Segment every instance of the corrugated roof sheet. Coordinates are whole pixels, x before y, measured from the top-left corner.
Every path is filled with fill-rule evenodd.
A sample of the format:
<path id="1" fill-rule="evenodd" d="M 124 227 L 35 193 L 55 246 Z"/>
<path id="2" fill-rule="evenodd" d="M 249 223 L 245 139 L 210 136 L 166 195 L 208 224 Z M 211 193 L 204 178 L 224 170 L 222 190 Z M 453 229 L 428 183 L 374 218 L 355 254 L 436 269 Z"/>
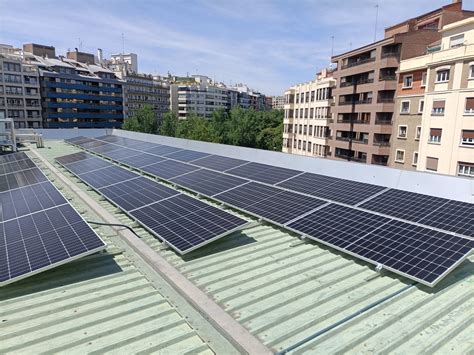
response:
<path id="1" fill-rule="evenodd" d="M 285 349 L 325 328 L 406 287 L 412 282 L 390 273 L 378 277 L 372 266 L 311 241 L 303 242 L 281 229 L 268 225 L 259 225 L 219 240 L 182 258 L 167 248 L 142 228 L 135 229 L 145 241 L 177 268 L 190 280 L 211 296 L 232 316 L 275 351 Z M 96 256 L 73 263 L 18 284 L 12 284 L 7 298 L 0 302 L 0 319 L 8 319 L 0 325 L 0 349 L 40 351 L 64 350 L 135 351 L 160 350 L 160 346 L 176 346 L 173 353 L 211 351 L 182 318 L 142 276 L 119 250 L 108 250 L 118 254 Z M 416 352 L 445 353 L 466 353 L 474 351 L 473 337 L 474 331 L 474 258 L 470 257 L 434 289 L 417 285 L 359 315 L 295 349 L 295 353 L 412 353 Z M 61 142 L 46 141 L 52 149 L 38 151 L 49 159 L 74 150 Z M 159 325 L 161 318 L 181 331 L 180 336 L 173 336 Z M 132 223 L 124 214 L 116 213 L 123 223 Z M 107 202 L 102 200 L 101 205 L 109 211 L 116 210 Z M 97 264 L 85 273 L 80 265 Z M 157 336 L 157 331 L 164 331 L 169 337 Z M 123 270 L 114 273 L 114 262 Z M 147 321 L 140 322 L 140 313 Z M 120 328 L 125 323 L 132 326 Z M 77 278 L 84 281 L 68 281 Z"/>

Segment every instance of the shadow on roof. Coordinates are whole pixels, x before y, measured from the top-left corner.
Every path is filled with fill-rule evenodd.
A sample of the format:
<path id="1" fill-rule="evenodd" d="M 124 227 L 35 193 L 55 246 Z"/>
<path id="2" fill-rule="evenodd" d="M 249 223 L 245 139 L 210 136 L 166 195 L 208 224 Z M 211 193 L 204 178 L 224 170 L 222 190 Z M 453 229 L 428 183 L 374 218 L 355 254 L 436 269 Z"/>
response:
<path id="1" fill-rule="evenodd" d="M 90 256 L 82 258 L 78 260 L 55 268 L 7 285 L 1 288 L 0 297 L 0 301 L 6 300 L 52 289 L 66 286 L 81 282 L 88 281 L 93 279 L 118 273 L 123 271 L 115 260 L 115 256 L 110 254 L 95 254 Z"/>

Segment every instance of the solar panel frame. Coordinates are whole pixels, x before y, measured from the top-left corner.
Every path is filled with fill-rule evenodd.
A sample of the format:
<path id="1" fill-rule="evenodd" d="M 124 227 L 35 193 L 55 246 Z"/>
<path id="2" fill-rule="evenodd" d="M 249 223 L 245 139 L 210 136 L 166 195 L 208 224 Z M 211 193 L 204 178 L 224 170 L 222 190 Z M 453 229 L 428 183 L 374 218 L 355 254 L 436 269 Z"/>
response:
<path id="1" fill-rule="evenodd" d="M 185 150 L 181 150 L 170 153 L 165 155 L 166 157 L 167 158 L 177 160 L 183 162 L 191 162 L 193 161 L 210 155 L 210 154 L 197 151 L 184 149 Z"/>
<path id="2" fill-rule="evenodd" d="M 144 153 L 138 153 L 137 155 L 129 156 L 130 157 L 120 158 L 116 159 L 116 161 L 120 163 L 128 166 L 134 168 L 139 169 L 148 165 L 150 165 L 161 162 L 167 160 L 166 158 L 150 154 Z"/>
<path id="3" fill-rule="evenodd" d="M 75 162 L 67 165 L 68 170 L 77 175 L 78 175 L 113 166 L 113 164 L 103 159 L 93 157 L 93 158 Z"/>
<path id="4" fill-rule="evenodd" d="M 173 147 L 165 145 L 156 145 L 156 143 L 153 147 L 149 147 L 143 151 L 149 154 L 152 154 L 160 156 L 165 156 L 168 154 L 175 153 L 184 149 L 181 148 Z"/>
<path id="5" fill-rule="evenodd" d="M 200 169 L 197 167 L 180 162 L 172 160 L 164 160 L 164 161 L 142 167 L 141 166 L 140 170 L 148 174 L 159 178 L 164 180 L 168 180 L 175 177 L 194 171 Z"/>
<path id="6" fill-rule="evenodd" d="M 30 169 L 36 167 L 34 163 L 31 159 L 27 158 L 28 159 L 19 160 L 7 163 L 1 164 L 0 167 L 0 175 L 3 175 L 19 171 Z"/>
<path id="7" fill-rule="evenodd" d="M 67 165 L 75 162 L 80 161 L 87 159 L 94 158 L 94 156 L 84 151 L 79 152 L 54 158 L 59 164 L 63 165 Z"/>
<path id="8" fill-rule="evenodd" d="M 135 179 L 140 176 L 128 170 L 124 169 L 112 164 L 110 167 L 104 168 L 86 173 L 76 175 L 79 176 L 78 177 L 96 190 L 119 183 Z"/>
<path id="9" fill-rule="evenodd" d="M 221 156 L 219 155 L 209 155 L 211 156 L 204 157 L 193 161 L 192 164 L 201 167 L 221 172 L 224 172 L 233 168 L 249 163 L 249 161 Z"/>
<path id="10" fill-rule="evenodd" d="M 22 160 L 29 159 L 28 155 L 27 155 L 23 152 L 15 152 L 17 153 L 0 154 L 0 164 L 4 164 L 18 161 Z"/>
<path id="11" fill-rule="evenodd" d="M 42 182 L 47 181 L 46 177 L 39 168 L 35 167 L 27 170 L 19 171 L 10 174 L 0 175 L 0 192 L 35 184 Z"/>
<path id="12" fill-rule="evenodd" d="M 226 171 L 226 173 L 234 175 L 248 179 L 260 182 L 267 183 L 272 185 L 289 179 L 303 173 L 302 171 L 263 164 L 254 162 L 249 163 Z"/>

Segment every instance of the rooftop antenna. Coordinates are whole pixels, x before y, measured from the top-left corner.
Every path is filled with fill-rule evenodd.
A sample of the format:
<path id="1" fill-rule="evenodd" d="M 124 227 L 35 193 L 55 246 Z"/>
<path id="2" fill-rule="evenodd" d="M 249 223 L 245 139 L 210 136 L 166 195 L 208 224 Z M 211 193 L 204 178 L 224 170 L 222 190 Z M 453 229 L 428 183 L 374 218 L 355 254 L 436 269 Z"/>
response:
<path id="1" fill-rule="evenodd" d="M 377 4 L 375 5 L 376 11 L 375 21 L 374 38 L 374 42 L 376 42 L 377 30 L 378 19 L 378 15 L 379 5 Z"/>
<path id="2" fill-rule="evenodd" d="M 81 39 L 82 38 L 78 38 L 78 45 L 79 51 L 82 51 L 82 47 L 83 43 Z"/>
<path id="3" fill-rule="evenodd" d="M 334 53 L 334 36 L 331 36 L 331 58 L 333 57 Z"/>
<path id="4" fill-rule="evenodd" d="M 123 31 L 121 35 L 122 43 L 122 55 L 124 55 L 124 51 L 125 53 L 124 48 L 124 34 Z"/>

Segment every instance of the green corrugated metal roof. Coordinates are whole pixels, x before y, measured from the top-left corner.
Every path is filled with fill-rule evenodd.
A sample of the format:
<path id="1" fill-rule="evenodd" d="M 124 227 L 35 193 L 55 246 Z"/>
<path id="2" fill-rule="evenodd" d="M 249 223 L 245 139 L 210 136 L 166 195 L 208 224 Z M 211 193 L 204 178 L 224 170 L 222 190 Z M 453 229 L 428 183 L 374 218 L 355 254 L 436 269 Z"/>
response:
<path id="1" fill-rule="evenodd" d="M 209 295 L 239 322 L 274 350 L 284 349 L 381 299 L 406 287 L 411 281 L 389 273 L 377 278 L 371 265 L 310 241 L 299 243 L 297 238 L 278 228 L 268 225 L 259 225 L 222 239 L 183 257 L 166 248 L 142 228 L 136 229 L 142 239 Z M 160 350 L 159 346 L 177 346 L 172 350 L 165 347 L 164 352 L 205 351 L 210 349 L 157 290 L 150 285 L 128 258 L 115 249 L 112 242 L 107 254 L 88 258 L 9 286 L 1 290 L 0 319 L 6 319 L 0 326 L 0 349 L 40 351 L 75 350 L 79 352 L 114 350 L 130 352 Z M 474 258 L 470 257 L 434 289 L 417 285 L 297 348 L 296 353 L 411 353 L 415 352 L 448 353 L 466 353 L 474 351 L 473 337 L 474 331 Z M 49 159 L 76 150 L 62 142 L 46 141 L 50 148 L 38 151 Z M 126 215 L 117 212 L 117 216 L 123 223 L 132 223 Z M 110 212 L 116 209 L 103 200 L 100 204 Z M 179 333 L 167 331 L 170 323 Z M 207 337 L 202 328 L 200 337 Z M 91 191 L 91 195 L 98 199 L 98 195 Z M 165 336 L 157 336 L 161 330 Z"/>

